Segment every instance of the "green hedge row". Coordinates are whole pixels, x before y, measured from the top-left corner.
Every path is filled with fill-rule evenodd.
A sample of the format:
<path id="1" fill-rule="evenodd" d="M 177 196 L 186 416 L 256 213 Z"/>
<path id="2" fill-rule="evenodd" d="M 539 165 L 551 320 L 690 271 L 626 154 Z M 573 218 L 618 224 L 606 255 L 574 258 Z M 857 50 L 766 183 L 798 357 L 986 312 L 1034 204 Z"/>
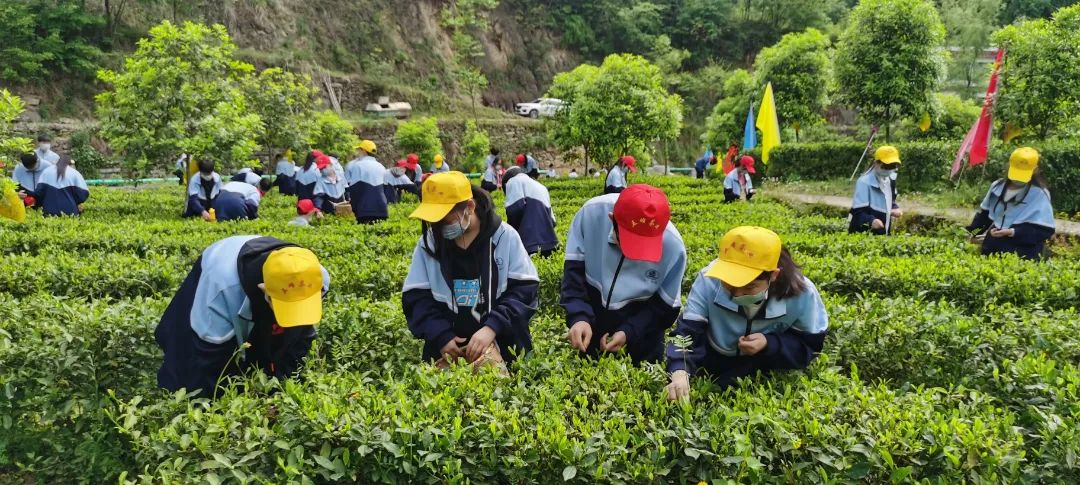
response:
<path id="1" fill-rule="evenodd" d="M 810 144 L 783 144 L 772 150 L 766 176 L 789 180 L 824 180 L 850 177 L 865 147 L 864 143 L 850 142 L 830 142 Z M 947 177 L 960 144 L 940 142 L 909 142 L 896 144 L 903 162 L 900 172 L 900 186 L 902 190 L 923 191 L 949 191 L 952 186 Z M 1048 182 L 1056 211 L 1072 213 L 1080 212 L 1080 192 L 1073 190 L 1080 182 L 1080 144 L 1064 142 L 1049 142 L 1032 144 L 1041 154 L 1040 166 Z M 991 149 L 986 166 L 967 170 L 963 178 L 988 183 L 1004 176 L 1008 158 L 1015 147 L 998 144 Z M 866 169 L 868 161 L 864 161 L 860 171 Z M 867 160 L 872 160 L 872 151 L 867 156 Z"/>

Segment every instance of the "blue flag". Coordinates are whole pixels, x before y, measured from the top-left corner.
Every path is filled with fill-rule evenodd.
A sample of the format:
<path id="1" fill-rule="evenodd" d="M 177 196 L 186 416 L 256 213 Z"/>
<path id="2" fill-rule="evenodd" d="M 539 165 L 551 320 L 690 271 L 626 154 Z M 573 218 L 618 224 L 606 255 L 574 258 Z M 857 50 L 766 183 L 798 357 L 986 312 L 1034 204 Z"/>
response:
<path id="1" fill-rule="evenodd" d="M 751 104 L 744 129 L 743 149 L 749 151 L 756 147 L 757 142 L 756 137 L 755 124 L 753 108 L 753 104 Z"/>

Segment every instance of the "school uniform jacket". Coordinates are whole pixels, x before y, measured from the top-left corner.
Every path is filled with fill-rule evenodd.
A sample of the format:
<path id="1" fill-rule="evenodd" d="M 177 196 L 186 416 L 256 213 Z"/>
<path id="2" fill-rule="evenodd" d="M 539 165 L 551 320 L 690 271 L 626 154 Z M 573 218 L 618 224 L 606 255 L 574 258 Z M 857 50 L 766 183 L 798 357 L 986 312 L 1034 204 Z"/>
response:
<path id="1" fill-rule="evenodd" d="M 401 191 L 406 191 L 418 196 L 421 195 L 418 186 L 410 179 L 405 175 L 395 176 L 390 168 L 384 169 L 383 182 L 383 190 L 388 203 L 396 203 L 400 202 Z"/>
<path id="2" fill-rule="evenodd" d="M 366 156 L 347 163 L 345 170 L 345 181 L 347 185 L 353 213 L 358 220 L 365 219 L 383 219 L 388 218 L 387 199 L 383 188 L 386 170 L 374 157 Z"/>
<path id="3" fill-rule="evenodd" d="M 489 307 L 479 323 L 494 330 L 503 359 L 508 362 L 533 348 L 528 324 L 537 310 L 539 283 L 538 274 L 516 231 L 492 213 L 489 222 L 488 234 L 477 236 L 486 242 L 477 249 L 487 255 L 480 258 L 480 275 L 487 280 L 480 287 L 488 292 L 486 300 Z M 427 241 L 427 248 L 434 248 L 434 237 L 442 237 L 429 230 L 415 246 L 410 268 L 402 289 L 402 305 L 409 328 L 415 337 L 424 340 L 423 359 L 432 360 L 440 358 L 441 349 L 455 337 L 454 324 L 459 308 L 454 298 L 449 254 L 432 256 L 425 248 L 424 237 Z"/>
<path id="4" fill-rule="evenodd" d="M 296 180 L 295 176 L 298 168 L 290 161 L 286 159 L 282 159 L 277 162 L 275 169 L 275 176 L 274 185 L 278 187 L 279 192 L 283 195 L 294 195 L 296 191 Z"/>
<path id="5" fill-rule="evenodd" d="M 315 164 L 311 164 L 306 170 L 302 167 L 297 169 L 295 182 L 296 194 L 299 200 L 309 199 L 313 200 L 314 196 L 315 188 L 321 176 L 319 171 Z"/>
<path id="6" fill-rule="evenodd" d="M 218 221 L 225 221 L 241 219 L 257 219 L 261 196 L 257 188 L 247 183 L 231 181 L 227 183 L 222 187 L 219 195 L 214 200 L 212 204 Z"/>
<path id="7" fill-rule="evenodd" d="M 46 169 L 55 165 L 53 163 L 38 159 L 35 169 L 30 170 L 20 163 L 15 165 L 13 172 L 13 178 L 20 190 L 24 191 L 29 195 L 37 198 L 36 190 L 39 180 Z"/>
<path id="8" fill-rule="evenodd" d="M 249 168 L 244 168 L 230 178 L 230 181 L 246 183 L 253 186 L 257 186 L 262 177 L 255 173 Z"/>
<path id="9" fill-rule="evenodd" d="M 684 243 L 677 229 L 669 222 L 663 236 L 663 252 L 660 262 L 654 263 L 627 259 L 621 252 L 609 213 L 613 211 L 618 194 L 608 194 L 588 200 L 574 217 L 567 239 L 560 303 L 566 311 L 566 323 L 568 327 L 581 320 L 589 323 L 593 330 L 593 341 L 590 346 L 590 353 L 597 347 L 603 334 L 624 331 L 627 338 L 627 351 L 635 362 L 660 360 L 663 354 L 664 333 L 675 322 L 680 306 L 681 284 L 687 261 Z"/>
<path id="10" fill-rule="evenodd" d="M 74 167 L 68 166 L 63 177 L 59 177 L 56 166 L 50 166 L 41 174 L 34 192 L 44 216 L 56 216 L 65 215 L 78 216 L 81 212 L 78 206 L 86 201 L 89 196 L 89 191 L 83 176 Z"/>
<path id="11" fill-rule="evenodd" d="M 529 177 L 516 176 L 505 182 L 505 208 L 509 224 L 518 232 L 527 251 L 531 254 L 554 249 L 558 246 L 558 239 L 555 230 L 555 218 L 551 208 L 550 197 L 547 189 L 544 185 Z"/>
<path id="12" fill-rule="evenodd" d="M 896 202 L 897 191 L 895 178 L 890 178 L 888 184 L 889 188 L 887 192 L 881 187 L 881 181 L 872 168 L 862 175 L 857 181 L 850 211 L 849 232 L 870 232 L 881 235 L 891 233 L 891 210 L 899 208 Z M 885 227 L 880 230 L 871 229 L 874 219 L 881 220 Z"/>
<path id="13" fill-rule="evenodd" d="M 628 183 L 624 171 L 619 165 L 614 165 L 609 171 L 606 180 L 605 193 L 618 193 L 625 189 Z"/>
<path id="14" fill-rule="evenodd" d="M 314 326 L 276 328 L 274 315 L 257 285 L 262 282 L 262 265 L 272 250 L 295 245 L 274 238 L 248 235 L 230 237 L 214 243 L 203 252 L 169 304 L 155 331 L 156 342 L 164 350 L 164 361 L 158 373 L 158 384 L 171 392 L 183 388 L 190 390 L 202 389 L 204 396 L 208 394 L 238 348 L 246 342 L 253 346 L 238 354 L 241 366 L 230 366 L 231 371 L 240 371 L 251 366 L 257 366 L 272 375 L 283 378 L 293 374 L 310 349 L 315 333 Z M 323 267 L 322 291 L 324 295 L 329 290 L 330 276 Z"/>
<path id="15" fill-rule="evenodd" d="M 739 170 L 735 169 L 726 175 L 723 183 L 725 202 L 732 202 L 740 199 L 745 195 L 746 199 L 750 200 L 752 196 L 751 190 L 753 189 L 752 179 L 749 173 L 741 175 Z M 740 181 L 741 176 L 745 185 L 745 190 Z"/>
<path id="16" fill-rule="evenodd" d="M 204 187 L 201 174 L 197 174 L 189 178 L 187 193 L 188 198 L 185 206 L 184 217 L 193 217 L 200 216 L 203 211 L 208 211 L 212 206 L 213 201 L 217 198 L 223 185 L 220 176 L 215 172 L 211 174 L 212 180 Z"/>
<path id="17" fill-rule="evenodd" d="M 344 176 L 339 173 L 336 182 L 331 182 L 327 177 L 320 174 L 316 182 L 312 199 L 316 208 L 320 209 L 323 213 L 334 214 L 334 204 L 344 202 L 346 198 L 347 189 Z"/>
<path id="18" fill-rule="evenodd" d="M 1015 233 L 1012 237 L 992 237 L 987 233 L 983 241 L 982 254 L 1013 253 L 1027 259 L 1039 259 L 1047 240 L 1055 233 L 1055 220 L 1049 192 L 1044 188 L 1028 183 L 1013 200 L 1004 200 L 1007 183 L 1006 179 L 1000 179 L 992 184 L 968 230 L 981 233 L 993 227 L 1004 229 L 1013 229 Z"/>
<path id="19" fill-rule="evenodd" d="M 732 301 L 730 294 L 717 279 L 706 277 L 705 273 L 712 268 L 712 263 L 697 274 L 674 335 L 691 337 L 692 343 L 687 352 L 681 352 L 673 343 L 667 347 L 668 371 L 684 370 L 692 374 L 703 369 L 721 384 L 729 384 L 737 377 L 748 375 L 758 370 L 794 369 L 807 367 L 822 349 L 828 328 L 828 317 L 820 294 L 812 282 L 804 277 L 805 289 L 800 295 L 786 298 L 768 297 L 756 315 L 747 317 L 741 307 Z M 765 349 L 753 356 L 741 356 L 738 347 L 739 338 L 754 333 L 763 333 L 768 341 Z"/>

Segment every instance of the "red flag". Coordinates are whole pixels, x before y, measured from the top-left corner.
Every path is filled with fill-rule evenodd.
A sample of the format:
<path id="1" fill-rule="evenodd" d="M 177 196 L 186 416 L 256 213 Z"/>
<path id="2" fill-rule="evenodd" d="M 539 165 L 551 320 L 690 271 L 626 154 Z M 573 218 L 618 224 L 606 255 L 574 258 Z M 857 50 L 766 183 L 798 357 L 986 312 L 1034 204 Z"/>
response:
<path id="1" fill-rule="evenodd" d="M 973 167 L 985 162 L 989 146 L 992 139 L 992 113 L 997 94 L 998 75 L 1006 49 L 1000 48 L 997 54 L 980 116 L 977 122 L 977 128 L 972 143 L 969 159 L 969 165 Z"/>
<path id="2" fill-rule="evenodd" d="M 976 121 L 969 130 L 964 139 L 958 152 L 951 169 L 950 178 L 955 177 L 960 172 L 964 156 L 970 152 L 976 131 L 979 125 L 979 121 L 977 119 Z"/>
<path id="3" fill-rule="evenodd" d="M 731 172 L 734 168 L 734 159 L 738 152 L 737 148 L 733 145 L 731 145 L 723 161 L 721 166 L 722 170 L 725 175 Z"/>

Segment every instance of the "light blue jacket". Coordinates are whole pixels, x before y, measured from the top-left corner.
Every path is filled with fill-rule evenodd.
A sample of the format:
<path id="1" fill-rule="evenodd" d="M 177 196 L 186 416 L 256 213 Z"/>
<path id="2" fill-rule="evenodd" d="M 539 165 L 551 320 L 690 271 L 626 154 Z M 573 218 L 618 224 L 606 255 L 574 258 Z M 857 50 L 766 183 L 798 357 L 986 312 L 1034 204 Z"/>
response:
<path id="1" fill-rule="evenodd" d="M 988 211 L 994 226 L 1003 229 L 1008 229 L 1015 225 L 1028 223 L 1053 229 L 1055 228 L 1055 221 L 1049 192 L 1044 189 L 1033 184 L 1027 184 L 1024 192 L 1020 193 L 1016 200 L 1006 203 L 1002 202 L 1002 195 L 1006 185 L 1006 180 L 1002 179 L 993 183 L 980 205 L 981 209 Z"/>
<path id="2" fill-rule="evenodd" d="M 36 188 L 37 184 L 45 170 L 50 167 L 54 166 L 54 163 L 39 159 L 34 170 L 28 170 L 25 166 L 20 163 L 15 165 L 13 173 L 13 178 L 16 183 L 28 191 L 33 192 Z"/>
<path id="3" fill-rule="evenodd" d="M 375 158 L 368 155 L 349 162 L 345 168 L 345 182 L 348 188 L 359 182 L 363 182 L 373 187 L 379 187 L 384 185 L 386 169 Z"/>
<path id="4" fill-rule="evenodd" d="M 734 191 L 738 196 L 743 197 L 742 188 L 739 182 L 740 172 L 737 168 L 728 173 L 725 177 L 723 184 L 724 189 Z M 748 172 L 745 176 L 745 189 L 748 194 L 753 188 L 752 179 Z"/>
<path id="5" fill-rule="evenodd" d="M 606 186 L 618 188 L 622 187 L 623 188 L 627 187 L 628 182 L 622 167 L 618 165 L 614 165 L 609 171 L 606 180 Z"/>

